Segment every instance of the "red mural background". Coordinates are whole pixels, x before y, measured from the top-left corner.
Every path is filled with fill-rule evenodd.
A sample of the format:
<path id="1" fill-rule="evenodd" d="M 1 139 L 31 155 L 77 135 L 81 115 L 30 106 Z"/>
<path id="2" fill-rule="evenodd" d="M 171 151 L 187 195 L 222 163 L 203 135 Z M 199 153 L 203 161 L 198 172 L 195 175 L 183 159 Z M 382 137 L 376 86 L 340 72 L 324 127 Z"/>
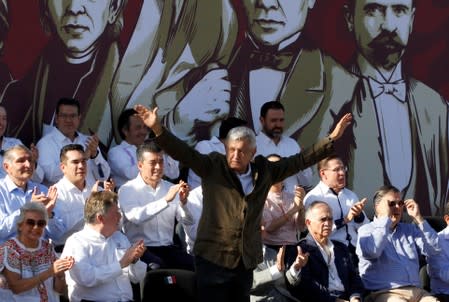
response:
<path id="1" fill-rule="evenodd" d="M 406 54 L 406 67 L 412 75 L 438 91 L 449 101 L 449 0 L 417 0 L 417 8 L 413 33 Z M 39 21 L 37 0 L 9 0 L 11 29 L 5 42 L 5 51 L 2 59 L 7 65 L 15 78 L 20 78 L 24 75 L 47 41 L 46 35 L 42 32 Z M 354 51 L 354 44 L 351 36 L 346 31 L 342 8 L 346 0 L 317 0 L 315 7 L 311 12 L 304 32 L 321 47 L 343 64 L 347 63 Z M 125 47 L 136 21 L 138 12 L 143 0 L 129 0 L 125 12 L 125 26 L 121 40 L 123 49 Z M 239 15 L 239 20 L 243 21 L 241 0 L 233 0 Z M 242 22 L 241 30 L 246 25 Z"/>

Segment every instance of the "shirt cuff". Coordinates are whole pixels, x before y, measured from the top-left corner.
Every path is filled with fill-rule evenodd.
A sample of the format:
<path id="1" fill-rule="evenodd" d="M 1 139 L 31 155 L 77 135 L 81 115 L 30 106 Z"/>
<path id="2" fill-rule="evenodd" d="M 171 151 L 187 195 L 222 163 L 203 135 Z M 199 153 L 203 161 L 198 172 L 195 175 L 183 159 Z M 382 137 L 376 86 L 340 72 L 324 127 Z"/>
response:
<path id="1" fill-rule="evenodd" d="M 272 280 L 276 280 L 282 277 L 282 273 L 278 270 L 277 265 L 272 265 L 274 266 L 269 267 L 270 274 L 272 278 Z"/>

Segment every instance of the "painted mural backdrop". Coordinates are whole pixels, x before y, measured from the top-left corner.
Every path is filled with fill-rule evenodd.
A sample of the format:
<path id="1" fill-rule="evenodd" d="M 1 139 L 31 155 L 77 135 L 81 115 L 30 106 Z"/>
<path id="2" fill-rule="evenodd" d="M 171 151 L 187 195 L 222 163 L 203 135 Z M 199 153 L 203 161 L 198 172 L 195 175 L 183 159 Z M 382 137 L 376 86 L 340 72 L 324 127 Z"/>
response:
<path id="1" fill-rule="evenodd" d="M 405 197 L 413 197 L 420 203 L 423 214 L 440 213 L 447 198 L 448 182 L 448 109 L 446 101 L 449 97 L 449 3 L 444 0 L 121 0 L 2 0 L 0 33 L 3 38 L 3 54 L 0 75 L 1 103 L 9 113 L 9 135 L 17 136 L 27 143 L 36 142 L 53 123 L 55 104 L 60 97 L 75 97 L 82 103 L 82 132 L 96 131 L 106 149 L 119 140 L 115 127 L 120 112 L 139 103 L 157 107 L 166 127 L 192 145 L 217 133 L 219 122 L 229 116 L 244 118 L 255 131 L 259 131 L 259 109 L 264 102 L 274 100 L 282 102 L 286 109 L 286 126 L 283 132 L 298 140 L 300 146 L 306 146 L 327 133 L 343 113 L 353 112 L 354 124 L 336 148 L 348 167 L 349 186 L 361 197 L 371 197 L 379 185 L 391 183 L 401 189 Z"/>

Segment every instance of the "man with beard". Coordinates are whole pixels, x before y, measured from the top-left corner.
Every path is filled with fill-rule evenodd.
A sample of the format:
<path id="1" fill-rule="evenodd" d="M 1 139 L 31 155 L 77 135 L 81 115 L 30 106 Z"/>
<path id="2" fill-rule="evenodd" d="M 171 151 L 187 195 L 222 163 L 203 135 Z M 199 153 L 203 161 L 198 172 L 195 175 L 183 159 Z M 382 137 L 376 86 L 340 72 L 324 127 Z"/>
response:
<path id="1" fill-rule="evenodd" d="M 402 192 L 403 196 L 414 197 L 421 202 L 420 207 L 424 215 L 442 213 L 446 199 L 449 174 L 448 167 L 448 111 L 446 103 L 438 93 L 423 83 L 405 74 L 402 64 L 402 59 L 412 30 L 416 7 L 415 0 L 350 0 L 345 7 L 345 15 L 349 31 L 353 33 L 356 41 L 358 53 L 351 69 L 361 78 L 354 100 L 342 108 L 341 112 L 353 111 L 355 121 L 351 133 L 341 141 L 340 155 L 349 168 L 348 183 L 362 195 L 367 195 L 382 184 L 392 184 Z M 363 144 L 359 142 L 363 137 Z M 367 174 L 367 162 L 369 169 Z"/>
<path id="2" fill-rule="evenodd" d="M 365 298 L 366 302 L 400 301 L 409 302 L 432 302 L 438 300 L 422 289 L 419 276 L 419 261 L 420 255 L 429 256 L 439 253 L 438 235 L 424 219 L 420 212 L 420 208 L 415 200 L 411 199 L 403 201 L 399 190 L 392 186 L 382 186 L 375 194 L 373 200 L 376 215 L 373 221 L 359 228 L 356 252 L 359 258 L 359 270 L 365 289 L 369 290 L 369 295 Z M 414 221 L 414 223 L 402 223 L 401 220 L 404 207 L 408 214 Z"/>
<path id="3" fill-rule="evenodd" d="M 342 103 L 351 99 L 357 78 L 350 74 L 332 58 L 312 45 L 302 32 L 310 10 L 315 6 L 315 0 L 243 0 L 242 3 L 245 10 L 245 20 L 248 24 L 243 41 L 234 48 L 229 62 L 224 69 L 220 63 L 216 66 L 208 65 L 209 72 L 191 89 L 191 95 L 195 97 L 194 102 L 189 102 L 186 97 L 176 106 L 173 114 L 164 117 L 163 121 L 170 131 L 187 142 L 191 134 L 192 125 L 218 127 L 218 123 L 205 123 L 209 120 L 220 120 L 229 116 L 247 120 L 247 126 L 258 133 L 260 128 L 259 121 L 259 110 L 264 103 L 270 100 L 280 101 L 285 106 L 285 135 L 306 142 L 314 141 L 327 134 L 333 121 L 332 110 L 340 108 Z M 192 112 L 192 104 L 198 104 L 198 100 L 203 100 L 206 104 L 197 110 Z M 157 103 L 161 114 L 165 114 L 165 105 Z M 206 112 L 202 118 L 197 117 L 201 111 Z M 184 115 L 181 114 L 184 107 L 188 109 Z M 180 130 L 187 132 L 183 135 Z M 195 105 L 195 110 L 200 105 Z M 205 96 L 200 95 L 203 91 Z"/>
<path id="4" fill-rule="evenodd" d="M 274 100 L 263 104 L 260 110 L 260 121 L 262 128 L 256 138 L 257 151 L 256 155 L 268 156 L 274 154 L 284 157 L 290 156 L 300 152 L 301 148 L 295 140 L 283 134 L 285 123 L 285 112 L 283 104 Z M 307 168 L 287 178 L 283 182 L 284 189 L 288 192 L 294 193 L 296 185 L 300 185 L 307 190 L 311 188 L 312 168 Z"/>

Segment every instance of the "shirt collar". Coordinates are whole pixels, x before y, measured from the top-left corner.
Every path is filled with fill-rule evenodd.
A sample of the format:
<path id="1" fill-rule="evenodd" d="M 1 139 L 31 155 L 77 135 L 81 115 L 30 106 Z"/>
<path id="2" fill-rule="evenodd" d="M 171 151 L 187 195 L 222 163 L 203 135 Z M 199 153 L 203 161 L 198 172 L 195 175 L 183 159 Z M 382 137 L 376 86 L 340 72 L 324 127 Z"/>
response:
<path id="1" fill-rule="evenodd" d="M 397 81 L 402 79 L 402 63 L 400 60 L 399 62 L 394 68 L 394 70 L 392 74 L 388 79 L 383 76 L 378 69 L 371 64 L 367 60 L 362 54 L 358 54 L 357 59 L 357 63 L 361 73 L 364 77 L 370 77 L 377 81 L 377 82 L 384 83 L 389 83 Z"/>
<path id="2" fill-rule="evenodd" d="M 71 140 L 63 134 L 57 127 L 54 127 L 52 132 L 54 136 L 58 141 L 63 142 L 65 140 Z M 79 132 L 77 131 L 76 130 L 75 137 L 76 139 L 79 135 Z"/>
<path id="3" fill-rule="evenodd" d="M 17 189 L 22 191 L 22 189 L 17 186 L 10 177 L 9 175 L 6 175 L 5 180 L 5 184 L 7 188 L 8 192 L 12 192 Z M 27 185 L 25 192 L 27 192 L 33 189 L 30 180 L 29 182 L 28 180 Z"/>

